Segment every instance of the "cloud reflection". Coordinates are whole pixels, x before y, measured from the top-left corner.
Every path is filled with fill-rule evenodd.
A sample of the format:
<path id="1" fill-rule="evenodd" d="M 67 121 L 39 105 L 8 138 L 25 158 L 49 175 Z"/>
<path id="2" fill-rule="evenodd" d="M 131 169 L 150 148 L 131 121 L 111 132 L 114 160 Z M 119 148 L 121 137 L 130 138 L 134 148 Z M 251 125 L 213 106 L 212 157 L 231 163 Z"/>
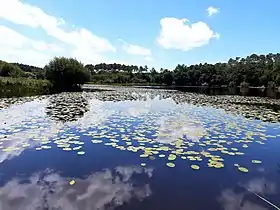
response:
<path id="1" fill-rule="evenodd" d="M 218 199 L 219 203 L 221 204 L 224 210 L 267 210 L 271 209 L 271 206 L 264 201 L 259 198 L 255 195 L 244 188 L 242 191 L 236 192 L 232 189 L 227 189 L 222 191 L 221 194 Z M 263 196 L 276 193 L 276 184 L 269 181 L 263 178 L 257 178 L 251 180 L 243 185 L 241 185 L 258 194 L 262 196 Z"/>
<path id="2" fill-rule="evenodd" d="M 205 134 L 205 130 L 203 126 L 201 126 L 203 125 L 193 121 L 187 117 L 185 116 L 180 115 L 176 116 L 166 117 L 162 117 L 158 120 L 159 128 L 158 132 L 159 132 L 158 138 L 155 140 L 162 143 L 170 143 L 176 141 L 180 138 L 185 138 L 188 140 L 196 142 L 200 140 Z"/>
<path id="3" fill-rule="evenodd" d="M 74 210 L 93 210 L 98 209 L 100 210 L 113 208 L 129 202 L 133 198 L 140 199 L 144 199 L 152 194 L 149 184 L 137 185 L 136 187 L 133 182 L 133 173 L 141 174 L 151 176 L 153 169 L 145 169 L 138 167 L 117 167 L 117 169 L 113 170 L 106 169 L 106 170 L 92 174 L 85 179 L 76 179 L 76 184 L 70 187 L 69 182 L 70 178 L 66 178 L 57 173 L 48 172 L 46 175 L 42 173 L 31 176 L 28 180 L 24 182 L 18 179 L 13 179 L 0 188 L 0 210 L 10 210 L 49 209 Z"/>
<path id="4" fill-rule="evenodd" d="M 35 100 L 33 101 L 18 105 L 14 105 L 7 109 L 0 112 L 0 145 L 3 150 L 0 153 L 0 163 L 7 159 L 20 155 L 26 148 L 35 147 L 41 144 L 40 139 L 45 141 L 52 137 L 56 136 L 63 124 L 57 123 L 53 123 L 49 121 L 51 120 L 46 120 L 45 107 L 47 103 L 47 100 Z"/>

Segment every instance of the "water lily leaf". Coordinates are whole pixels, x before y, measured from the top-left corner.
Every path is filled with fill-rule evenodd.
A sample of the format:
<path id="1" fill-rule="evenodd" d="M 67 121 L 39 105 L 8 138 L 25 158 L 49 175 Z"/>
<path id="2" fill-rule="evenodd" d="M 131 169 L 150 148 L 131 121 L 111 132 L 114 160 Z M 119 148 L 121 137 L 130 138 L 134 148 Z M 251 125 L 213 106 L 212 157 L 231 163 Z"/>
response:
<path id="1" fill-rule="evenodd" d="M 176 164 L 172 163 L 168 162 L 170 163 L 166 163 L 167 166 L 172 168 L 176 166 L 174 165 Z"/>
<path id="2" fill-rule="evenodd" d="M 243 167 L 240 167 L 239 165 L 238 170 L 245 173 L 247 173 L 249 170 L 247 168 Z"/>
<path id="3" fill-rule="evenodd" d="M 71 180 L 69 183 L 71 185 L 73 185 L 77 182 L 75 180 Z"/>
<path id="4" fill-rule="evenodd" d="M 261 164 L 263 162 L 259 160 L 252 160 L 252 163 L 257 164 Z"/>
<path id="5" fill-rule="evenodd" d="M 78 151 L 77 154 L 80 155 L 84 155 L 86 153 L 83 151 Z"/>
<path id="6" fill-rule="evenodd" d="M 168 160 L 172 161 L 176 159 L 176 155 L 172 154 L 171 153 L 168 157 Z"/>
<path id="7" fill-rule="evenodd" d="M 143 167 L 147 166 L 146 165 L 146 163 L 141 163 L 140 165 Z"/>
<path id="8" fill-rule="evenodd" d="M 201 168 L 197 165 L 191 165 L 191 168 L 195 170 L 199 170 Z"/>

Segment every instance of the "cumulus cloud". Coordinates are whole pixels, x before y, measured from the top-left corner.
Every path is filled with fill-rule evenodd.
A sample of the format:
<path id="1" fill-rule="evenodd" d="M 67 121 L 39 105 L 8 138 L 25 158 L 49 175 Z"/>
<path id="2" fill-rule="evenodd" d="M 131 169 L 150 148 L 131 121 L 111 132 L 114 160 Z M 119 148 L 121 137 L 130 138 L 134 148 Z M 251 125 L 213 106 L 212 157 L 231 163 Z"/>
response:
<path id="1" fill-rule="evenodd" d="M 211 6 L 207 8 L 208 15 L 209 17 L 219 12 L 221 10 L 218 8 L 216 8 L 212 6 Z"/>
<path id="2" fill-rule="evenodd" d="M 151 55 L 151 51 L 148 49 L 137 45 L 127 44 L 128 45 L 124 45 L 123 48 L 127 53 L 135 55 L 141 55 L 146 56 Z"/>
<path id="3" fill-rule="evenodd" d="M 121 39 L 118 39 L 118 41 L 122 42 L 122 49 L 127 53 L 133 55 L 143 56 L 144 60 L 148 61 L 152 61 L 153 60 L 151 50 L 147 48 L 137 45 L 133 44 L 130 44 Z"/>
<path id="4" fill-rule="evenodd" d="M 200 47 L 209 43 L 210 40 L 214 38 L 219 38 L 219 34 L 214 32 L 207 24 L 201 21 L 197 22 L 191 24 L 187 19 L 183 18 L 184 19 L 179 19 L 172 17 L 166 17 L 161 19 L 160 23 L 161 27 L 160 34 L 156 41 L 163 47 L 167 49 L 175 49 L 179 50 L 188 51 L 194 48 Z"/>
<path id="5" fill-rule="evenodd" d="M 33 40 L 5 26 L 0 25 L 0 53 L 1 59 L 10 62 L 15 62 L 30 63 L 34 65 L 41 66 L 45 64 L 52 57 L 48 54 L 56 53 L 60 53 L 63 49 L 57 45 L 38 40 Z"/>
<path id="6" fill-rule="evenodd" d="M 1 38 L 3 41 L 3 37 L 8 37 L 12 34 L 13 39 L 12 43 L 5 40 L 7 43 L 0 42 L 0 49 L 5 48 L 4 53 L 1 49 L 0 55 L 2 57 L 9 61 L 13 60 L 14 61 L 19 58 L 29 64 L 31 60 L 27 59 L 31 57 L 34 64 L 43 63 L 51 57 L 44 52 L 51 52 L 51 56 L 58 55 L 72 56 L 84 62 L 97 63 L 105 61 L 101 53 L 110 52 L 115 52 L 116 48 L 105 38 L 95 35 L 85 28 L 76 28 L 72 27 L 71 30 L 64 30 L 63 27 L 67 22 L 64 20 L 47 14 L 41 9 L 18 0 L 2 0 L 0 3 L 0 19 L 4 19 L 18 25 L 23 25 L 33 29 L 42 29 L 49 36 L 53 38 L 62 45 L 66 46 L 62 50 L 60 46 L 40 41 L 34 41 L 18 33 L 7 27 L 1 27 Z"/>

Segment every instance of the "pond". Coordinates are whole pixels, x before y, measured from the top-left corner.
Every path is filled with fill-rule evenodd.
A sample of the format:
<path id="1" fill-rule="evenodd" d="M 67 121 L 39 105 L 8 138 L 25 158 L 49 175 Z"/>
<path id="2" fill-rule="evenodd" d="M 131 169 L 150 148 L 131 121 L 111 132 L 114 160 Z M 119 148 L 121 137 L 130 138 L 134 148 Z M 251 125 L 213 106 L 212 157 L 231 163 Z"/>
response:
<path id="1" fill-rule="evenodd" d="M 118 88 L 120 89 L 100 92 L 64 93 L 55 95 L 4 99 L 0 99 L 0 210 L 29 209 L 93 210 L 97 209 L 140 210 L 156 210 L 183 209 L 202 210 L 206 209 L 251 210 L 280 209 L 280 155 L 280 125 L 279 100 L 252 97 L 232 96 L 209 96 L 165 90 L 149 90 L 133 88 Z"/>

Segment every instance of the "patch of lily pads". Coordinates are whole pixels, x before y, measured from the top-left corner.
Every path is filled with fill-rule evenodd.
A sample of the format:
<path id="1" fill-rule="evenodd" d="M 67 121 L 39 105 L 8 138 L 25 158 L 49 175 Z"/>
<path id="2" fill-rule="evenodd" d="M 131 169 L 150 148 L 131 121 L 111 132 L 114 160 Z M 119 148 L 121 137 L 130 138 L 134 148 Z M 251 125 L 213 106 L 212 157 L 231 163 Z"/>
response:
<path id="1" fill-rule="evenodd" d="M 264 103 L 279 105 L 279 101 L 263 99 L 254 97 L 228 96 L 207 96 L 174 91 L 130 89 L 126 88 L 117 91 L 109 91 L 85 93 L 66 93 L 40 97 L 29 97 L 17 103 L 15 99 L 7 99 L 1 102 L 4 111 L 0 112 L 1 123 L 0 132 L 0 151 L 10 153 L 32 147 L 38 152 L 52 149 L 53 146 L 66 152 L 74 152 L 79 156 L 87 155 L 83 149 L 86 140 L 94 146 L 102 145 L 124 151 L 134 153 L 141 159 L 141 167 L 149 165 L 150 161 L 157 160 L 164 162 L 167 167 L 173 168 L 177 166 L 183 167 L 176 162 L 183 161 L 189 162 L 190 167 L 194 170 L 198 170 L 202 167 L 207 167 L 215 169 L 225 168 L 227 158 L 237 156 L 244 156 L 250 147 L 261 146 L 269 141 L 279 139 L 280 126 L 263 122 L 268 121 L 277 123 L 280 119 L 280 112 L 263 107 Z M 42 101 L 46 100 L 44 117 L 28 115 L 26 120 L 22 120 L 20 125 L 8 123 L 10 115 L 4 116 L 9 110 L 9 106 L 19 104 L 23 105 L 29 101 Z M 104 117 L 104 121 L 93 119 L 98 115 L 90 115 L 93 111 L 89 107 L 96 107 L 101 109 L 94 111 Z M 29 133 L 28 141 L 15 144 L 14 141 L 19 141 L 20 137 L 14 138 L 18 135 Z M 249 172 L 249 169 L 236 163 L 234 166 L 241 172 Z M 251 99 L 262 106 L 244 105 L 245 102 L 251 103 Z M 56 130 L 49 136 L 41 136 L 52 129 Z M 170 108 L 156 107 L 169 102 Z M 252 164 L 262 164 L 261 160 L 253 159 Z M 266 127 L 271 125 L 274 132 L 270 133 Z M 138 106 L 142 109 L 133 109 L 133 106 Z M 99 103 L 100 104 L 91 104 L 92 100 Z M 123 108 L 123 104 L 128 104 L 128 108 Z M 130 105 L 129 101 L 136 102 Z M 257 118 L 261 120 L 253 120 Z"/>

